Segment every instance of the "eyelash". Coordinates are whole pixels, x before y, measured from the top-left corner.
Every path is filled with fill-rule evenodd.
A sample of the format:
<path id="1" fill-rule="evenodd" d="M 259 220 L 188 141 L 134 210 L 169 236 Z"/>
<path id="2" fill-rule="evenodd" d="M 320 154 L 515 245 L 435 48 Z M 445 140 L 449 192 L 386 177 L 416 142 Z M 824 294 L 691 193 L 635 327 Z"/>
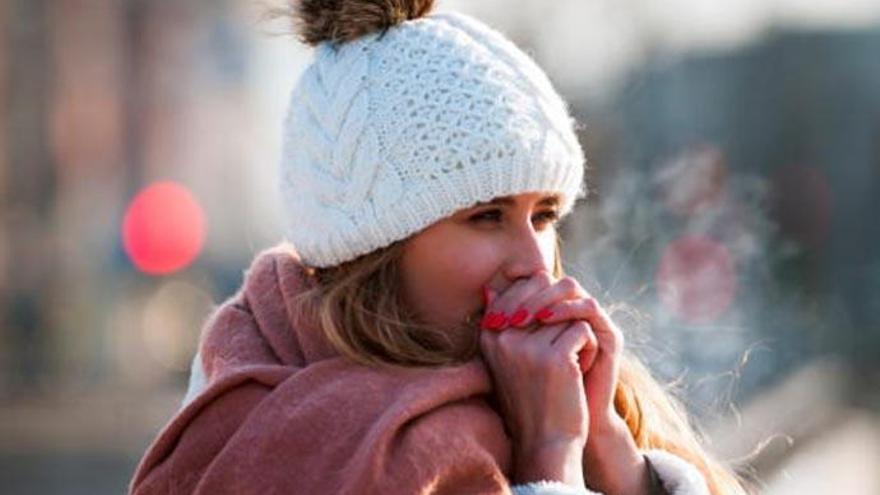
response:
<path id="1" fill-rule="evenodd" d="M 503 211 L 496 209 L 492 210 L 488 210 L 474 215 L 469 219 L 474 222 L 489 221 L 498 221 Z M 548 210 L 550 211 L 540 212 L 535 216 L 542 218 L 544 223 L 555 224 L 558 222 L 559 218 L 558 212 L 554 210 Z"/>

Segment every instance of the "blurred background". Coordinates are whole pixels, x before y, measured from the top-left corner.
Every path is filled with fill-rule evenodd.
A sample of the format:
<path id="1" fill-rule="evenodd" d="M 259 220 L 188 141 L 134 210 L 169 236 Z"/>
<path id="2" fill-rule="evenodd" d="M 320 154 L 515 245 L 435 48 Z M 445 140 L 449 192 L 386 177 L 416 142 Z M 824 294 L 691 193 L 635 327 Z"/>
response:
<path id="1" fill-rule="evenodd" d="M 589 196 L 563 225 L 565 267 L 605 303 L 622 303 L 635 310 L 621 313 L 631 348 L 682 396 L 713 451 L 770 494 L 880 494 L 880 223 L 880 2 L 873 0 L 672 0 L 438 1 L 437 9 L 469 12 L 505 32 L 539 62 L 571 105 L 589 159 Z M 287 23 L 262 18 L 267 8 L 284 5 L 247 0 L 0 0 L 0 483 L 3 493 L 123 493 L 139 458 L 182 400 L 201 326 L 213 307 L 235 292 L 254 254 L 281 240 L 280 205 L 273 180 L 280 147 L 280 126 L 290 90 L 311 54 L 290 35 Z"/>

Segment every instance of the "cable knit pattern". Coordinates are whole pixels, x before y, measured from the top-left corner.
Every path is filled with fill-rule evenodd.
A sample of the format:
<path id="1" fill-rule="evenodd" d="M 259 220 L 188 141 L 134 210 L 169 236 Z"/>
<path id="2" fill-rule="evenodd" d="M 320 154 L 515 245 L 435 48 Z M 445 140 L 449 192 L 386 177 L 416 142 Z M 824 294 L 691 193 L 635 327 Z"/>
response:
<path id="1" fill-rule="evenodd" d="M 287 234 L 307 264 L 320 267 L 337 265 L 406 237 L 461 208 L 499 196 L 538 191 L 555 192 L 561 195 L 560 214 L 564 216 L 585 192 L 583 184 L 584 158 L 566 105 L 539 67 L 500 33 L 464 15 L 449 12 L 407 21 L 380 34 L 374 33 L 344 44 L 318 44 L 313 63 L 306 69 L 293 92 L 285 121 L 281 169 Z"/>

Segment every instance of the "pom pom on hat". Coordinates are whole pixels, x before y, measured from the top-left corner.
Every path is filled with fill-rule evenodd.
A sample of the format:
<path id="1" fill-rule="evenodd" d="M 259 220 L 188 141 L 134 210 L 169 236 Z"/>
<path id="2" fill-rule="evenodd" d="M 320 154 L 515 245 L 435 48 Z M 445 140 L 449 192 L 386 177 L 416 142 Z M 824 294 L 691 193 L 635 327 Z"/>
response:
<path id="1" fill-rule="evenodd" d="M 280 172 L 286 234 L 307 266 L 326 267 L 341 264 L 410 236 L 462 208 L 497 197 L 529 192 L 551 193 L 560 196 L 559 214 L 562 218 L 585 193 L 583 182 L 584 157 L 567 107 L 541 69 L 502 34 L 472 18 L 458 13 L 429 14 L 431 0 L 364 0 L 312 1 L 294 3 L 303 39 L 315 46 L 314 59 L 303 73 L 293 91 L 284 124 Z"/>
<path id="2" fill-rule="evenodd" d="M 433 7 L 433 0 L 293 0 L 292 5 L 295 24 L 303 42 L 313 45 L 326 41 L 333 43 L 350 41 L 370 33 L 383 31 L 406 20 L 415 19 L 426 15 Z"/>

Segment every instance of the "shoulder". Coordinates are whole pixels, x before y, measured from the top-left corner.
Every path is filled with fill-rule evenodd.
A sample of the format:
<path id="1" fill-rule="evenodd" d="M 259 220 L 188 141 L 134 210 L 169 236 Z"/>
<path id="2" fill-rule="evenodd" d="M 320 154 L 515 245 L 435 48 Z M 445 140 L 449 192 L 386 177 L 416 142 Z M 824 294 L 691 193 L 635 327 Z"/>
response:
<path id="1" fill-rule="evenodd" d="M 254 257 L 249 267 L 245 270 L 243 289 L 246 294 L 263 294 L 266 290 L 281 289 L 285 292 L 302 290 L 308 283 L 308 270 L 293 245 L 287 242 L 283 242 L 257 253 Z"/>

